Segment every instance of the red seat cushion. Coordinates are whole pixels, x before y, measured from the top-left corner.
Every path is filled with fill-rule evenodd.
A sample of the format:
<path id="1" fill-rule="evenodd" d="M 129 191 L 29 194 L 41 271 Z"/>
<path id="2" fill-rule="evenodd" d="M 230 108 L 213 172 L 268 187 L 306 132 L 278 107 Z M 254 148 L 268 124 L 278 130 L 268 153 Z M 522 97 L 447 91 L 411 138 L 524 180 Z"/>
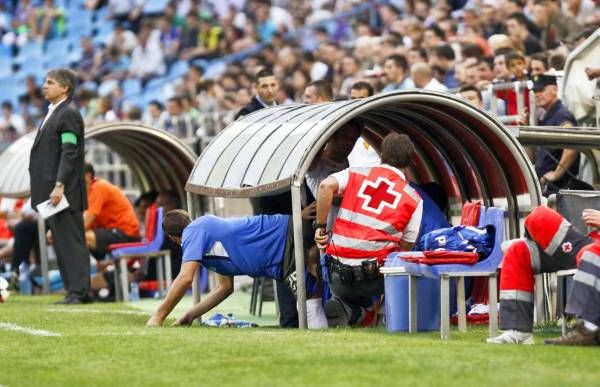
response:
<path id="1" fill-rule="evenodd" d="M 481 212 L 481 202 L 477 201 L 478 202 L 468 202 L 464 203 L 461 218 L 460 224 L 468 226 L 478 226 Z"/>
<path id="2" fill-rule="evenodd" d="M 156 235 L 157 227 L 161 226 L 156 224 L 158 210 L 157 205 L 153 204 L 148 207 L 146 211 L 145 234 L 145 241 L 152 241 Z"/>
<path id="3" fill-rule="evenodd" d="M 408 262 L 430 265 L 451 264 L 463 264 L 472 265 L 478 262 L 479 257 L 478 253 L 474 252 L 443 251 L 425 251 L 423 252 L 415 252 L 415 254 L 403 254 L 402 259 Z"/>

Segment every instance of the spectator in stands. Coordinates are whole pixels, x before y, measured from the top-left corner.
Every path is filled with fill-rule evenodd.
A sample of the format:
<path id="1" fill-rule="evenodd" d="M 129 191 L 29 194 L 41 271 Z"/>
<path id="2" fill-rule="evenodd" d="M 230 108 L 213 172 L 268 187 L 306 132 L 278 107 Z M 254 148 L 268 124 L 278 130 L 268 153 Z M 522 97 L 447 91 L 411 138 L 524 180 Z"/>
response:
<path id="1" fill-rule="evenodd" d="M 478 88 L 472 85 L 465 85 L 460 88 L 458 95 L 480 109 L 483 109 L 483 102 L 481 93 Z"/>
<path id="2" fill-rule="evenodd" d="M 274 106 L 278 105 L 276 99 L 279 92 L 279 82 L 270 69 L 262 69 L 255 75 L 255 87 L 257 95 L 253 96 L 251 102 L 245 106 L 236 114 L 235 119 L 246 115 L 266 107 Z"/>
<path id="3" fill-rule="evenodd" d="M 418 63 L 413 65 L 411 69 L 411 77 L 417 89 L 419 89 L 444 92 L 448 90 L 446 86 L 433 77 L 433 73 L 431 67 L 426 63 Z"/>
<path id="4" fill-rule="evenodd" d="M 506 63 L 508 68 L 512 75 L 512 80 L 517 81 L 525 81 L 529 79 L 528 74 L 526 70 L 526 61 L 524 56 L 517 52 L 514 52 L 506 56 Z M 527 101 L 525 102 L 527 105 L 528 97 L 526 97 Z"/>
<path id="5" fill-rule="evenodd" d="M 426 28 L 423 37 L 423 42 L 422 47 L 427 50 L 430 51 L 444 43 L 446 40 L 444 32 L 441 28 L 436 25 L 429 26 L 431 27 Z"/>
<path id="6" fill-rule="evenodd" d="M 374 90 L 372 86 L 368 82 L 360 81 L 353 84 L 350 91 L 350 99 L 354 99 L 365 98 L 372 96 L 374 94 Z"/>
<path id="7" fill-rule="evenodd" d="M 338 94 L 346 96 L 350 95 L 350 90 L 353 84 L 360 79 L 360 67 L 357 59 L 352 56 L 348 55 L 342 59 L 341 66 L 341 72 L 343 79 L 342 83 L 339 90 Z"/>
<path id="8" fill-rule="evenodd" d="M 511 53 L 515 51 L 507 48 L 499 50 L 495 55 L 494 60 L 494 67 L 493 69 L 495 77 L 494 81 L 501 82 L 505 82 L 509 81 L 512 75 L 507 66 L 506 57 Z"/>
<path id="9" fill-rule="evenodd" d="M 13 110 L 12 103 L 9 101 L 4 101 L 2 104 L 2 116 L 0 116 L 0 132 L 4 136 L 19 136 L 25 134 L 26 130 L 24 118 L 19 114 L 14 113 Z"/>
<path id="10" fill-rule="evenodd" d="M 214 24 L 213 16 L 204 12 L 200 14 L 199 33 L 196 47 L 187 49 L 183 58 L 190 60 L 199 59 L 211 59 L 216 57 L 219 53 L 222 34 L 222 28 Z"/>
<path id="11" fill-rule="evenodd" d="M 539 53 L 531 56 L 529 64 L 529 68 L 528 72 L 531 77 L 544 74 L 549 71 L 549 67 L 547 55 Z"/>
<path id="12" fill-rule="evenodd" d="M 177 27 L 171 24 L 170 16 L 164 16 L 159 19 L 158 28 L 160 32 L 160 43 L 166 63 L 170 64 L 176 61 L 181 47 L 181 32 Z"/>
<path id="13" fill-rule="evenodd" d="M 560 189 L 569 187 L 577 177 L 579 170 L 579 152 L 574 149 L 556 149 L 538 148 L 535 157 L 535 168 L 545 195 L 556 193 Z M 551 75 L 539 75 L 533 78 L 536 106 L 543 108 L 546 112 L 542 120 L 540 120 L 539 125 L 544 126 L 553 126 L 568 127 L 576 125 L 576 120 L 558 98 L 558 87 L 556 83 L 556 77 Z"/>
<path id="14" fill-rule="evenodd" d="M 353 326 L 365 321 L 366 309 L 372 306 L 373 297 L 383 294 L 383 278 L 377 269 L 390 252 L 400 250 L 410 250 L 420 229 L 422 210 L 422 201 L 419 195 L 408 185 L 404 175 L 400 170 L 408 165 L 414 151 L 414 146 L 408 136 L 394 133 L 386 136 L 382 144 L 382 164 L 359 172 L 349 169 L 333 174 L 321 182 L 318 192 L 314 239 L 318 247 L 326 249 L 326 259 L 329 270 L 329 283 L 334 296 L 324 304 L 329 326 Z M 333 226 L 331 238 L 328 233 L 327 219 L 333 198 L 336 194 L 344 194 L 341 204 L 341 209 Z M 377 225 L 385 218 L 397 230 L 402 230 L 402 235 L 392 235 Z M 360 219 L 373 219 L 365 223 L 353 214 L 360 214 Z M 371 236 L 377 234 L 376 238 Z"/>
<path id="15" fill-rule="evenodd" d="M 429 64 L 436 75 L 436 78 L 449 89 L 455 88 L 460 85 L 455 73 L 455 55 L 454 51 L 450 45 L 446 44 L 434 48 L 431 52 L 429 59 Z"/>
<path id="16" fill-rule="evenodd" d="M 543 50 L 540 41 L 532 34 L 531 34 L 527 28 L 527 17 L 521 13 L 517 12 L 509 15 L 505 22 L 506 29 L 509 36 L 515 41 L 524 45 L 526 55 L 537 53 Z"/>
<path id="17" fill-rule="evenodd" d="M 184 111 L 184 109 L 181 97 L 176 96 L 169 98 L 166 109 L 167 113 L 166 117 L 165 117 L 163 129 L 179 137 L 184 138 L 193 137 L 198 126 L 197 122 L 193 121 L 192 117 Z"/>
<path id="18" fill-rule="evenodd" d="M 488 39 L 490 36 L 503 33 L 504 29 L 502 24 L 498 16 L 497 2 L 492 0 L 488 0 L 483 2 L 480 12 L 481 12 L 481 19 L 483 31 L 483 36 Z"/>
<path id="19" fill-rule="evenodd" d="M 153 100 L 148 103 L 147 113 L 144 120 L 144 124 L 154 128 L 164 128 L 164 122 L 168 113 L 165 112 L 163 104 L 156 100 Z"/>
<path id="20" fill-rule="evenodd" d="M 45 0 L 44 5 L 39 7 L 34 10 L 36 14 L 36 24 L 35 22 L 36 30 L 34 32 L 38 40 L 45 40 L 48 38 L 55 38 L 62 37 L 66 30 L 65 12 L 62 8 L 55 5 L 54 0 Z"/>
<path id="21" fill-rule="evenodd" d="M 105 44 L 108 47 L 118 47 L 119 51 L 126 55 L 131 54 L 134 49 L 138 46 L 138 38 L 135 33 L 125 27 L 129 25 L 127 22 L 121 22 L 117 21 L 114 29 L 112 33 L 108 35 Z"/>
<path id="22" fill-rule="evenodd" d="M 98 61 L 97 56 L 102 54 L 97 53 L 96 49 L 89 37 L 83 37 L 80 39 L 81 49 L 81 58 L 76 67 L 77 75 L 80 80 L 87 81 L 91 81 L 95 80 L 95 66 L 97 66 L 96 62 Z"/>
<path id="23" fill-rule="evenodd" d="M 405 90 L 414 88 L 415 86 L 409 75 L 408 63 L 406 59 L 403 55 L 396 54 L 385 59 L 384 66 L 384 71 L 387 85 L 383 88 L 382 92 L 388 92 L 396 90 Z"/>
<path id="24" fill-rule="evenodd" d="M 108 17 L 114 19 L 119 24 L 126 22 L 130 24 L 133 31 L 137 31 L 142 14 L 143 6 L 143 0 L 108 0 Z"/>
<path id="25" fill-rule="evenodd" d="M 480 74 L 477 63 L 477 61 L 469 64 L 464 64 L 463 73 L 463 80 L 462 85 L 478 86 L 480 83 L 479 73 Z"/>
<path id="26" fill-rule="evenodd" d="M 164 54 L 161 48 L 159 38 L 159 34 L 157 30 L 153 30 L 151 24 L 145 23 L 142 27 L 138 36 L 139 43 L 132 52 L 131 63 L 129 70 L 129 76 L 137 78 L 141 80 L 143 84 L 153 77 L 164 75 L 166 68 L 164 61 Z"/>
<path id="27" fill-rule="evenodd" d="M 128 56 L 122 54 L 117 47 L 108 47 L 102 54 L 102 58 L 98 61 L 99 65 L 94 72 L 94 78 L 101 82 L 109 80 L 116 80 L 120 81 L 126 77 L 127 73 L 131 66 Z"/>
<path id="28" fill-rule="evenodd" d="M 304 91 L 308 83 L 310 83 L 310 77 L 309 73 L 300 68 L 293 71 L 291 84 L 294 93 L 293 98 L 296 101 L 301 101 L 303 97 Z"/>
<path id="29" fill-rule="evenodd" d="M 576 39 L 583 29 L 582 25 L 579 25 L 573 17 L 567 13 L 561 11 L 561 0 L 545 0 L 534 5 L 532 11 L 534 21 L 541 31 L 541 41 L 545 43 L 547 49 L 555 48 L 561 42 L 568 44 L 574 43 Z M 589 15 L 593 17 L 593 12 Z"/>
<path id="30" fill-rule="evenodd" d="M 307 85 L 304 91 L 303 98 L 303 102 L 307 104 L 321 103 L 326 102 L 331 102 L 333 99 L 333 91 L 330 83 L 324 80 L 319 80 L 311 82 Z"/>
<path id="31" fill-rule="evenodd" d="M 410 48 L 406 56 L 409 68 L 410 66 L 411 68 L 413 64 L 418 63 L 427 63 L 428 61 L 428 56 L 427 51 L 423 48 L 418 48 L 412 47 L 414 48 Z"/>
<path id="32" fill-rule="evenodd" d="M 96 177 L 94 167 L 86 162 L 84 176 L 87 188 L 88 202 L 88 208 L 84 213 L 85 239 L 91 254 L 98 260 L 104 260 L 111 244 L 139 241 L 140 237 L 139 224 L 133 207 L 127 198 L 119 188 L 106 180 Z"/>

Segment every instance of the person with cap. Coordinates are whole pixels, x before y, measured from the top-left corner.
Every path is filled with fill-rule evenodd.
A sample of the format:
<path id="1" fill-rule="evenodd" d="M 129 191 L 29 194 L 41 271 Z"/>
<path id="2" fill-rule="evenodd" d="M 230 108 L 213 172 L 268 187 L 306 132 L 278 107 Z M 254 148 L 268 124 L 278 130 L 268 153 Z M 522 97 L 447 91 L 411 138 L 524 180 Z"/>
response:
<path id="1" fill-rule="evenodd" d="M 574 149 L 551 149 L 540 147 L 535 153 L 535 169 L 546 196 L 556 192 L 560 189 L 569 187 L 578 174 L 579 168 L 579 152 Z M 533 82 L 533 89 L 535 93 L 535 102 L 537 107 L 544 109 L 545 113 L 539 122 L 540 126 L 570 127 L 576 125 L 576 121 L 572 113 L 569 112 L 558 97 L 557 77 L 553 75 L 537 75 L 532 78 Z"/>
<path id="2" fill-rule="evenodd" d="M 568 298 L 566 312 L 580 318 L 573 330 L 558 339 L 546 340 L 546 344 L 559 345 L 600 345 L 600 263 L 600 235 L 597 230 L 585 236 L 553 209 L 542 206 L 533 210 L 525 219 L 526 238 L 510 241 L 503 247 L 505 251 L 500 282 L 500 328 L 506 331 L 496 337 L 487 339 L 488 344 L 533 344 L 534 274 L 554 272 L 578 267 Z M 589 227 L 600 228 L 600 211 L 593 209 L 585 209 L 581 216 Z"/>

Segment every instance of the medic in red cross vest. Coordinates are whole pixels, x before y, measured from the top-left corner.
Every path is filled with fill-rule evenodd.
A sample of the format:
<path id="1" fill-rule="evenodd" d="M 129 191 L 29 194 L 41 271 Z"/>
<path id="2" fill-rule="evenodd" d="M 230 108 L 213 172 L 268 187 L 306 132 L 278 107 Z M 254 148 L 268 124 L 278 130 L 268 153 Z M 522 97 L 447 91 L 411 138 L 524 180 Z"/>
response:
<path id="1" fill-rule="evenodd" d="M 357 325 L 369 320 L 367 311 L 373 312 L 373 299 L 384 293 L 383 279 L 377 268 L 391 251 L 410 250 L 418 235 L 422 214 L 422 198 L 407 183 L 401 169 L 409 165 L 415 147 L 408 136 L 392 133 L 385 137 L 381 146 L 382 165 L 370 168 L 351 168 L 331 175 L 320 183 L 317 198 L 315 227 L 315 243 L 327 252 L 321 259 L 329 273 L 323 280 L 328 282 L 333 296 L 323 306 L 330 327 Z M 329 239 L 326 221 L 335 194 L 344 196 Z"/>
<path id="2" fill-rule="evenodd" d="M 343 199 L 334 225 L 331 240 L 325 251 L 343 263 L 354 266 L 368 259 L 376 259 L 380 264 L 392 252 L 400 250 L 402 242 L 414 243 L 421 223 L 422 201 L 418 193 L 408 185 L 402 172 L 388 164 L 370 168 L 352 168 L 332 175 L 338 180 L 339 186 L 338 193 L 343 193 Z"/>

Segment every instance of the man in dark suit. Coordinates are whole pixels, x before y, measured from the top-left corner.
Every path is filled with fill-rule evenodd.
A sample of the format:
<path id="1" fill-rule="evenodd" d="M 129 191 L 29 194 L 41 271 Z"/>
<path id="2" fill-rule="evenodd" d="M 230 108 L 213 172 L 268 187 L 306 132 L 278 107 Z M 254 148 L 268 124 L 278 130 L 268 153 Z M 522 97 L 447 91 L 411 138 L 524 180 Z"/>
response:
<path id="1" fill-rule="evenodd" d="M 70 207 L 47 219 L 49 225 L 61 275 L 67 295 L 58 303 L 67 304 L 77 304 L 89 301 L 90 279 L 90 267 L 89 252 L 86 246 L 82 213 L 87 207 L 87 197 L 84 179 L 84 124 L 78 109 L 72 105 L 72 97 L 75 91 L 76 79 L 75 73 L 68 69 L 55 69 L 48 72 L 42 90 L 44 97 L 50 104 L 47 114 L 39 129 L 30 153 L 31 204 L 34 209 L 40 203 L 50 199 L 55 206 L 65 195 Z"/>
<path id="2" fill-rule="evenodd" d="M 266 107 L 276 106 L 277 102 L 276 99 L 279 93 L 279 82 L 270 69 L 263 69 L 258 72 L 255 77 L 255 86 L 257 95 L 253 96 L 250 102 L 245 106 L 235 115 L 235 120 L 246 115 L 262 109 Z"/>

